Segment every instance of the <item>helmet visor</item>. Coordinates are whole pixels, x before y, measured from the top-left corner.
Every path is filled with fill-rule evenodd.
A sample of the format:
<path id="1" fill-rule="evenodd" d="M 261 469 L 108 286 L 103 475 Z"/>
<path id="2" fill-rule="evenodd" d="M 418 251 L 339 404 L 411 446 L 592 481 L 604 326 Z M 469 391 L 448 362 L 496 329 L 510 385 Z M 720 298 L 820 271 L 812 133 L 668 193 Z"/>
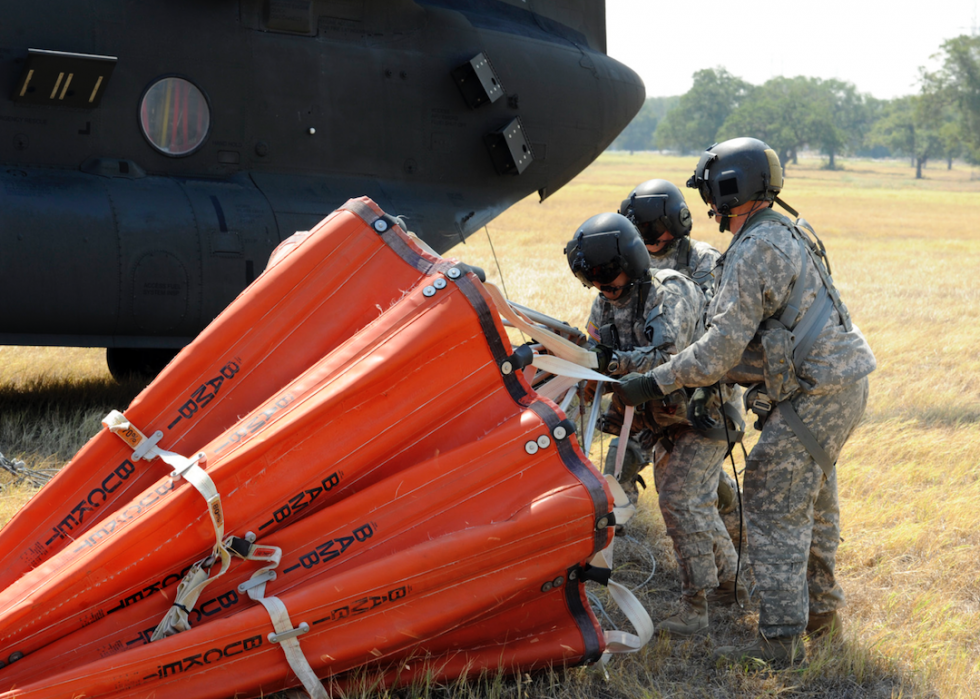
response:
<path id="1" fill-rule="evenodd" d="M 584 283 L 597 283 L 601 285 L 609 284 L 618 277 L 622 270 L 619 260 L 613 260 L 597 265 L 588 265 L 585 259 L 585 256 L 579 253 L 575 260 L 572 270 L 575 275 Z"/>
<path id="2" fill-rule="evenodd" d="M 645 244 L 650 245 L 654 245 L 658 243 L 660 238 L 668 231 L 667 227 L 662 220 L 654 220 L 635 224 Z"/>

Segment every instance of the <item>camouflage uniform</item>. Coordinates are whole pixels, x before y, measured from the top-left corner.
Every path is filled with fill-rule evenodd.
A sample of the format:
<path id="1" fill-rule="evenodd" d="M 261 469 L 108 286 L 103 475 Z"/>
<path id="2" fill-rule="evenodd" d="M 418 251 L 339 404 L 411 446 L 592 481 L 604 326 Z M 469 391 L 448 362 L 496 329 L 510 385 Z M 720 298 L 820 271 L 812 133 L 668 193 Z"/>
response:
<path id="1" fill-rule="evenodd" d="M 699 285 L 709 301 L 713 297 L 714 289 L 720 269 L 717 264 L 722 254 L 710 244 L 686 236 L 672 241 L 659 253 L 651 253 L 651 266 L 652 270 L 671 269 L 679 271 L 691 278 Z M 742 520 L 740 508 L 737 501 L 730 507 L 720 512 L 726 529 L 737 550 L 740 538 L 744 539 L 744 524 Z M 741 390 L 734 386 L 724 386 L 724 395 L 730 410 L 734 409 L 741 416 Z M 734 495 L 739 487 L 734 478 L 722 465 L 720 478 Z M 740 554 L 744 572 L 747 559 L 747 547 L 743 545 Z M 722 543 L 716 542 L 715 550 L 718 551 Z M 721 580 L 731 579 L 722 576 Z"/>
<path id="2" fill-rule="evenodd" d="M 711 245 L 701 241 L 696 241 L 686 236 L 672 241 L 659 253 L 650 253 L 652 270 L 673 269 L 679 271 L 691 278 L 699 285 L 710 300 L 715 283 L 715 271 L 721 254 Z"/>
<path id="3" fill-rule="evenodd" d="M 776 409 L 764 424 L 762 433 L 747 462 L 745 480 L 745 516 L 757 587 L 761 600 L 759 631 L 767 638 L 794 636 L 804 631 L 809 614 L 833 611 L 843 603 L 843 594 L 834 577 L 835 558 L 839 537 L 839 512 L 835 468 L 828 478 Z M 703 386 L 724 379 L 747 384 L 767 381 L 767 389 L 774 400 L 781 400 L 772 369 L 764 371 L 764 362 L 774 359 L 762 349 L 768 320 L 780 316 L 797 282 L 805 285 L 797 323 L 824 287 L 813 258 L 801 256 L 801 245 L 793 234 L 789 220 L 772 212 L 751 215 L 723 257 L 723 269 L 716 293 L 708 308 L 706 333 L 697 341 L 651 373 L 662 390 L 669 392 L 684 386 Z M 876 365 L 873 353 L 857 326 L 848 326 L 835 305 L 796 375 L 799 386 L 790 399 L 799 416 L 834 462 L 867 406 L 868 376 Z"/>
<path id="4" fill-rule="evenodd" d="M 716 588 L 721 580 L 733 580 L 736 569 L 736 552 L 717 508 L 717 492 L 722 463 L 727 450 L 725 442 L 708 439 L 692 429 L 687 419 L 687 393 L 679 391 L 664 401 L 650 401 L 636 409 L 632 431 L 648 449 L 658 440 L 669 442 L 672 446 L 670 457 L 654 468 L 660 506 L 668 534 L 672 539 L 681 574 L 682 592 L 687 595 Z M 612 302 L 600 294 L 594 303 L 588 326 L 589 333 L 598 340 L 600 327 L 610 323 L 616 325 L 620 342 L 616 374 L 649 371 L 688 345 L 703 332 L 704 296 L 699 287 L 685 276 L 671 270 L 662 270 L 655 275 L 642 309 L 637 308 L 643 294 L 638 283 L 621 299 Z M 604 418 L 604 430 L 616 434 L 622 423 L 622 403 L 616 397 Z M 714 394 L 708 404 L 713 417 L 721 423 L 720 401 Z"/>

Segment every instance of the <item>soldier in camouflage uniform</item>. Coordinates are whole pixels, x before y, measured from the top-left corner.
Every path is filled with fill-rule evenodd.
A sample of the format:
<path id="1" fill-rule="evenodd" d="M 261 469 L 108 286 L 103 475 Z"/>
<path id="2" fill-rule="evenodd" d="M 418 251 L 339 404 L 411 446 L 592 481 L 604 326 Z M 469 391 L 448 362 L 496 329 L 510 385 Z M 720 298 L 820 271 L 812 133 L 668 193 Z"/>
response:
<path id="1" fill-rule="evenodd" d="M 600 371 L 613 375 L 649 370 L 666 361 L 702 333 L 705 298 L 700 288 L 683 274 L 665 269 L 650 277 L 648 253 L 635 227 L 620 214 L 600 214 L 583 224 L 565 250 L 571 269 L 584 284 L 596 287 L 602 292 L 593 305 L 588 329 L 598 341 L 600 332 L 619 336 L 615 347 L 600 343 L 596 348 Z M 684 603 L 679 613 L 662 622 L 660 629 L 679 635 L 693 635 L 708 627 L 707 594 L 719 588 L 719 580 L 731 584 L 733 598 L 736 563 L 735 549 L 717 511 L 717 494 L 720 466 L 728 448 L 724 428 L 711 435 L 694 431 L 687 417 L 689 397 L 686 391 L 678 391 L 667 399 L 648 403 L 636 412 L 633 429 L 653 440 L 668 441 L 672 446 L 670 457 L 657 474 L 661 510 L 679 562 Z M 702 395 L 702 412 L 722 424 L 721 401 L 717 390 Z M 616 409 L 615 404 L 606 417 L 614 417 Z"/>
<path id="2" fill-rule="evenodd" d="M 693 279 L 701 288 L 709 301 L 713 296 L 720 253 L 708 243 L 691 239 L 692 219 L 682 191 L 665 179 L 652 179 L 639 184 L 620 205 L 620 212 L 636 225 L 651 257 L 651 271 L 673 269 Z M 737 501 L 738 484 L 721 464 L 718 490 L 719 510 L 729 536 L 737 548 L 740 561 L 739 584 L 747 561 L 747 550 L 738 543 L 744 538 L 741 511 Z M 740 583 L 738 597 L 735 590 L 736 580 L 722 580 L 719 589 L 709 593 L 709 603 L 730 605 L 747 598 L 747 592 Z M 737 387 L 725 386 L 725 412 L 734 418 L 739 428 L 739 438 L 744 428 L 741 404 L 741 390 Z M 638 447 L 635 451 L 646 457 L 643 462 L 661 463 L 656 454 L 643 454 Z M 693 439 L 707 439 L 699 435 Z M 613 449 L 609 456 L 616 457 Z M 719 551 L 720 541 L 714 550 Z M 621 406 L 617 414 L 622 415 Z"/>
<path id="3" fill-rule="evenodd" d="M 700 339 L 651 372 L 626 377 L 618 389 L 628 405 L 668 395 L 682 386 L 703 386 L 724 379 L 752 387 L 746 397 L 763 422 L 760 439 L 748 457 L 745 474 L 745 514 L 754 571 L 761 602 L 758 640 L 744 648 L 724 647 L 715 651 L 718 657 L 791 663 L 803 659 L 802 633 L 824 633 L 840 627 L 837 612 L 844 595 L 833 574 L 840 529 L 835 460 L 864 412 L 868 394 L 868 375 L 876 366 L 874 355 L 842 303 L 825 264 L 822 244 L 812 242 L 812 229 L 802 221 L 795 223 L 770 209 L 782 186 L 782 172 L 775 152 L 756 139 L 740 138 L 714 145 L 704 153 L 688 186 L 698 188 L 724 230 L 729 227 L 735 237 L 724 256 L 722 276 L 707 312 L 708 328 Z"/>
<path id="4" fill-rule="evenodd" d="M 651 270 L 670 269 L 679 271 L 696 281 L 710 300 L 715 283 L 715 272 L 720 254 L 713 246 L 702 241 L 693 240 L 690 236 L 692 221 L 690 211 L 680 190 L 667 180 L 655 179 L 639 184 L 621 204 L 620 213 L 630 219 L 636 226 L 643 238 L 651 258 Z"/>

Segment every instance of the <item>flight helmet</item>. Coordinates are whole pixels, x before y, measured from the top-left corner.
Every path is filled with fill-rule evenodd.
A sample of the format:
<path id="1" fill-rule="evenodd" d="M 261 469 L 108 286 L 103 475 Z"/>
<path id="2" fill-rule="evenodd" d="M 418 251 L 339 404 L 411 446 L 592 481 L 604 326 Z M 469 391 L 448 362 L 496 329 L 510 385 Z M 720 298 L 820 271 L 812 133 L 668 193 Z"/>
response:
<path id="1" fill-rule="evenodd" d="M 649 254 L 637 229 L 626 217 L 617 213 L 603 213 L 590 218 L 580 226 L 564 250 L 571 271 L 586 287 L 592 287 L 594 282 L 600 285 L 608 285 L 624 271 L 632 282 L 646 278 L 651 263 Z"/>
<path id="2" fill-rule="evenodd" d="M 652 179 L 638 185 L 621 205 L 620 212 L 636 225 L 645 243 L 651 245 L 657 244 L 664 233 L 668 232 L 676 239 L 689 235 L 692 227 L 692 217 L 681 190 L 668 181 L 661 179 Z"/>
<path id="3" fill-rule="evenodd" d="M 687 188 L 698 189 L 704 202 L 714 209 L 709 215 L 720 214 L 724 217 L 728 216 L 732 208 L 750 201 L 774 201 L 782 188 L 783 180 L 782 170 L 777 154 L 764 142 L 753 138 L 743 137 L 728 140 L 708 147 L 701 157 L 694 174 L 687 182 Z"/>

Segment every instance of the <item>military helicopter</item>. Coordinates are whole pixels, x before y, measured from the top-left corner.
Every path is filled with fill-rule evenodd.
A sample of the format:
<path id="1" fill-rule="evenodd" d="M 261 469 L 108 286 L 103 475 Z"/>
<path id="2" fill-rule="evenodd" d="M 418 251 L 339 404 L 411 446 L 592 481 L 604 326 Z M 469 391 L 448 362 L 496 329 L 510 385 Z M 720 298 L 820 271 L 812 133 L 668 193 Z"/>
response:
<path id="1" fill-rule="evenodd" d="M 273 247 L 296 231 L 308 229 L 352 196 L 368 195 L 386 210 L 402 214 L 410 228 L 440 253 L 479 229 L 512 204 L 536 191 L 543 201 L 593 161 L 638 112 L 646 93 L 637 74 L 605 55 L 605 6 L 600 0 L 103 0 L 48 0 L 43 6 L 3 0 L 0 54 L 0 344 L 105 347 L 112 374 L 155 373 L 262 271 Z"/>

